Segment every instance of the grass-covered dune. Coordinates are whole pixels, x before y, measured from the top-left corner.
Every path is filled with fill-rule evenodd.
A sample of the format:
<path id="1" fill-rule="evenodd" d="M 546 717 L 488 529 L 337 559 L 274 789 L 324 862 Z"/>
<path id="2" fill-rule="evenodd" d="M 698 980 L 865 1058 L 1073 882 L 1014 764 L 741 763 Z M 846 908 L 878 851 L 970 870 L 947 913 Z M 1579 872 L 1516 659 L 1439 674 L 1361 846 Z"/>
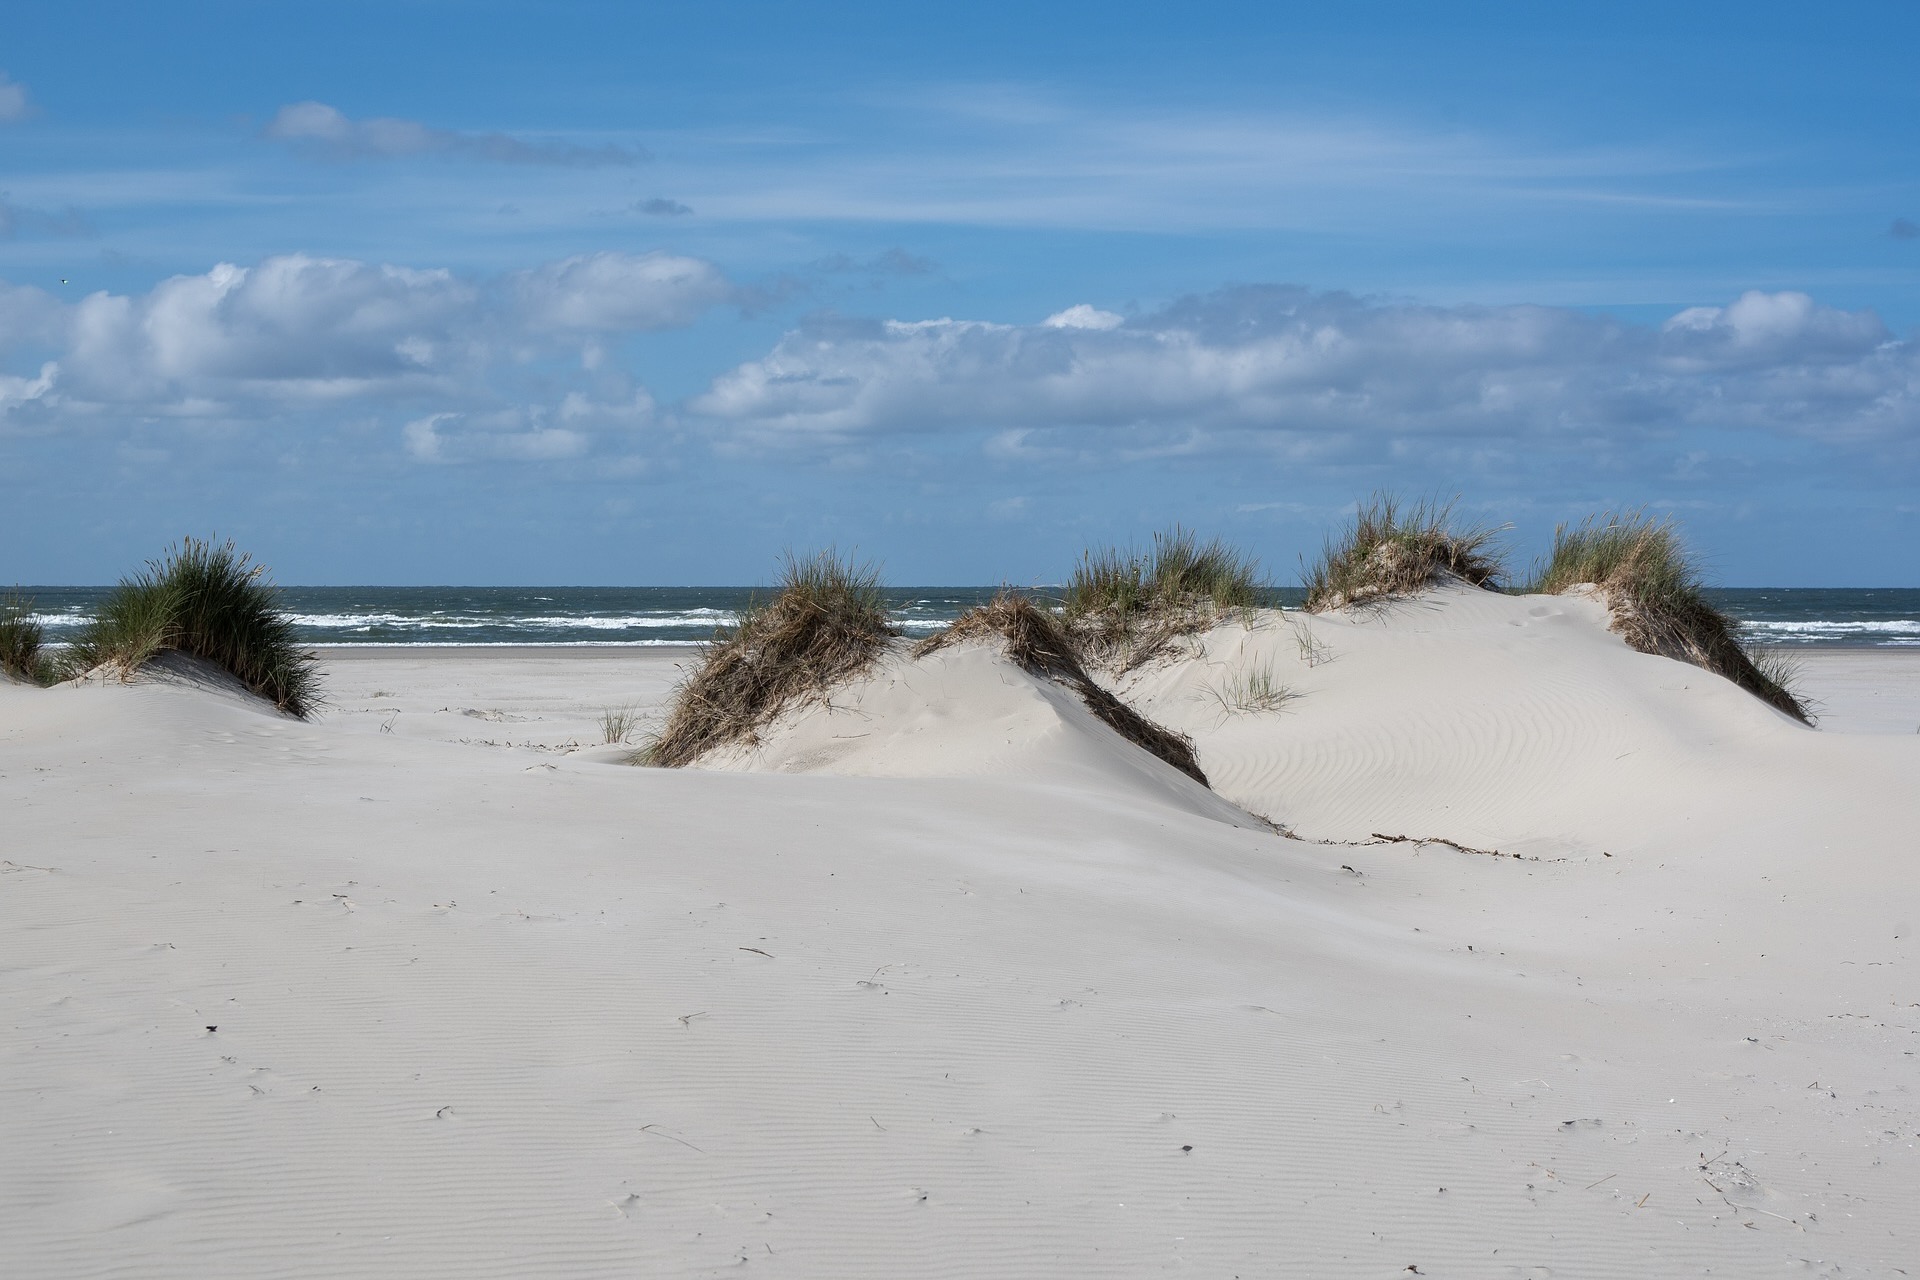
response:
<path id="1" fill-rule="evenodd" d="M 1538 594 L 1558 594 L 1585 587 L 1597 592 L 1609 609 L 1612 628 L 1637 650 L 1686 661 L 1720 675 L 1804 724 L 1813 722 L 1809 709 L 1787 686 L 1791 673 L 1785 666 L 1748 653 L 1736 639 L 1735 624 L 1703 597 L 1701 575 L 1672 518 L 1655 519 L 1639 511 L 1598 514 L 1577 525 L 1559 526 L 1552 547 L 1527 590 Z"/>
<path id="2" fill-rule="evenodd" d="M 759 730 L 791 706 L 822 697 L 872 666 L 895 636 L 874 565 L 846 562 L 829 549 L 804 558 L 787 556 L 778 590 L 769 604 L 748 609 L 735 626 L 717 636 L 706 648 L 701 661 L 676 692 L 663 729 L 633 757 L 636 763 L 669 767 L 685 766 L 717 746 L 753 742 Z"/>
<path id="3" fill-rule="evenodd" d="M 1505 571 L 1496 541 L 1497 530 L 1481 526 L 1455 527 L 1451 505 L 1422 502 L 1406 509 L 1391 495 L 1378 495 L 1359 507 L 1349 525 L 1326 543 L 1319 558 L 1303 575 L 1307 610 L 1317 612 L 1411 595 L 1449 579 L 1498 590 Z"/>
<path id="4" fill-rule="evenodd" d="M 1268 594 L 1256 560 L 1217 539 L 1201 542 L 1195 533 L 1178 526 L 1153 536 L 1151 549 L 1145 554 L 1111 547 L 1090 549 L 1079 560 L 1063 594 L 1062 620 L 1081 660 L 1122 670 L 1148 660 L 1175 636 L 1209 628 L 1224 613 L 1258 606 Z"/>
<path id="5" fill-rule="evenodd" d="M 187 538 L 139 573 L 120 582 L 60 659 L 66 674 L 75 676 L 104 669 L 127 679 L 164 652 L 176 652 L 205 661 L 230 673 L 247 689 L 292 716 L 306 718 L 321 700 L 316 655 L 298 647 L 292 623 L 278 607 L 278 594 L 264 569 L 232 545 Z"/>
<path id="6" fill-rule="evenodd" d="M 922 659 L 969 640 L 992 643 L 1028 674 L 1067 688 L 1105 726 L 1204 785 L 1208 784 L 1187 738 L 1149 721 L 1099 685 L 1086 673 L 1078 640 L 1053 611 L 1009 590 L 905 652 L 890 621 L 874 566 L 843 561 L 830 550 L 805 558 L 787 557 L 777 592 L 767 604 L 749 609 L 735 626 L 718 634 L 673 695 L 663 729 L 629 759 L 638 764 L 671 767 L 687 766 L 726 746 L 760 746 L 769 727 L 784 714 L 827 702 L 832 695 L 876 669 L 890 650 L 902 661 Z"/>
<path id="7" fill-rule="evenodd" d="M 1529 583 L 1513 588 L 1525 593 L 1558 594 L 1585 587 L 1597 592 L 1609 609 L 1611 627 L 1635 649 L 1692 663 L 1722 676 L 1794 718 L 1811 724 L 1811 713 L 1788 686 L 1792 672 L 1785 663 L 1748 653 L 1738 642 L 1735 624 L 1704 599 L 1702 578 L 1673 521 L 1633 512 L 1600 514 L 1556 530 L 1554 546 Z M 1379 495 L 1359 507 L 1347 528 L 1328 540 L 1319 558 L 1303 575 L 1307 610 L 1319 612 L 1409 596 L 1449 581 L 1496 590 L 1504 589 L 1506 572 L 1495 528 L 1456 523 L 1450 504 L 1423 502 L 1407 507 L 1391 496 Z"/>
<path id="8" fill-rule="evenodd" d="M 1077 658 L 1075 640 L 1052 614 L 1016 592 L 1003 592 L 992 601 L 966 612 L 949 628 L 922 641 L 914 650 L 916 656 L 927 656 L 955 644 L 971 641 L 998 642 L 1006 656 L 1031 674 L 1065 686 L 1077 694 L 1090 712 L 1128 741 L 1144 749 L 1205 786 L 1210 785 L 1199 764 L 1191 740 L 1146 718 L 1093 681 Z"/>

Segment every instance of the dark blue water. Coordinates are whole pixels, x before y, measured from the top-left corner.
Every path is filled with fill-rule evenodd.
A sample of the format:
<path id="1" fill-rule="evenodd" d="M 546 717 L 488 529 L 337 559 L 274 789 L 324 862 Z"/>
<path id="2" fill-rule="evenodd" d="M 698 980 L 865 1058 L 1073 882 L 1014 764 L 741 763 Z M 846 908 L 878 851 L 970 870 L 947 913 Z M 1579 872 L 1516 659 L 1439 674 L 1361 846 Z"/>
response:
<path id="1" fill-rule="evenodd" d="M 704 641 L 754 599 L 767 599 L 768 591 L 743 588 L 499 588 L 426 587 L 283 587 L 282 598 L 305 644 L 504 645 L 682 645 Z M 1709 593 L 1713 602 L 1741 622 L 1745 641 L 1772 645 L 1920 646 L 1920 589 L 1720 589 Z M 891 588 L 886 595 L 897 622 L 909 636 L 929 634 L 995 593 L 992 587 Z M 61 640 L 87 619 L 108 589 L 99 587 L 27 587 L 52 642 Z M 1300 592 L 1284 589 L 1275 594 L 1284 605 L 1298 605 Z"/>

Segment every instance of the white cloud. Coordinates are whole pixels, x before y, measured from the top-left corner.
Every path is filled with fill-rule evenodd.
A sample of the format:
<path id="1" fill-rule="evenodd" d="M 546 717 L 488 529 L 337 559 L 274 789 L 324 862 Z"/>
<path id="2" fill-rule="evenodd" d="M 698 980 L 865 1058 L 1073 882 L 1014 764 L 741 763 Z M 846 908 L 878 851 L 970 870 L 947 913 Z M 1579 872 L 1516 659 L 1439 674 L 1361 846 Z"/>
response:
<path id="1" fill-rule="evenodd" d="M 282 106 L 263 131 L 265 136 L 313 154 L 336 159 L 384 159 L 438 155 L 493 162 L 588 167 L 635 164 L 647 157 L 642 150 L 613 146 L 585 147 L 554 141 L 530 142 L 498 132 L 476 133 L 441 129 L 403 118 L 377 117 L 353 120 L 331 105 L 315 101 L 305 101 Z"/>
<path id="2" fill-rule="evenodd" d="M 1096 309 L 1088 304 L 1078 304 L 1047 317 L 1042 323 L 1048 328 L 1083 329 L 1102 331 L 1118 328 L 1124 323 L 1124 317 L 1116 313 Z"/>
<path id="3" fill-rule="evenodd" d="M 1751 290 L 1726 307 L 1693 307 L 1679 312 L 1663 326 L 1670 358 L 1689 360 L 1703 365 L 1816 357 L 1822 353 L 1842 357 L 1873 348 L 1888 338 L 1884 326 L 1872 312 L 1848 312 L 1820 306 L 1808 295 L 1797 292 L 1767 293 Z"/>
<path id="4" fill-rule="evenodd" d="M 369 416 L 389 424 L 383 439 L 421 461 L 550 460 L 639 450 L 693 427 L 726 449 L 821 445 L 836 455 L 881 436 L 948 435 L 994 464 L 1052 466 L 1069 459 L 1127 460 L 1248 449 L 1302 458 L 1459 456 L 1652 440 L 1695 429 L 1762 431 L 1846 446 L 1920 445 L 1920 343 L 1894 337 L 1871 312 L 1827 308 L 1805 294 L 1753 292 L 1649 326 L 1543 306 L 1427 306 L 1278 286 L 1247 286 L 1186 298 L 1130 318 L 1081 302 L 1029 325 L 951 318 L 907 321 L 816 317 L 780 337 L 766 354 L 725 371 L 686 403 L 662 409 L 628 371 L 621 336 L 687 324 L 736 293 L 712 263 L 677 255 L 582 255 L 493 278 L 294 254 L 169 278 L 140 294 L 97 293 L 67 304 L 40 290 L 0 284 L 0 419 L 9 433 L 103 430 L 131 422 L 203 422 L 262 432 Z"/>
<path id="5" fill-rule="evenodd" d="M 35 377 L 0 375 L 0 420 L 4 420 L 17 406 L 45 398 L 52 392 L 58 372 L 58 362 L 45 362 Z"/>
<path id="6" fill-rule="evenodd" d="M 648 330 L 681 327 L 732 295 L 731 287 L 715 266 L 702 260 L 660 253 L 635 256 L 612 251 L 572 257 L 512 276 L 508 282 L 525 323 L 531 328 L 582 331 Z"/>
<path id="7" fill-rule="evenodd" d="M 4 72 L 0 72 L 0 124 L 16 123 L 29 117 L 34 111 L 26 86 L 14 81 Z"/>
<path id="8" fill-rule="evenodd" d="M 784 335 L 768 355 L 725 372 L 689 405 L 693 413 L 759 442 L 842 441 L 883 433 L 978 430 L 1001 454 L 1042 452 L 1062 429 L 1125 429 L 1132 449 L 1193 449 L 1224 436 L 1365 438 L 1478 437 L 1514 439 L 1580 432 L 1656 431 L 1688 426 L 1758 429 L 1836 439 L 1879 439 L 1920 434 L 1920 347 L 1891 337 L 1875 315 L 1823 307 L 1801 294 L 1747 293 L 1726 307 L 1684 310 L 1663 327 L 1635 326 L 1581 312 L 1537 306 L 1439 307 L 1380 302 L 1265 285 L 1188 298 L 1127 323 L 1083 304 L 1032 327 L 950 319 L 869 323 L 825 318 Z"/>
<path id="9" fill-rule="evenodd" d="M 608 353 L 618 335 L 688 324 L 732 290 L 712 264 L 682 256 L 602 254 L 572 258 L 492 280 L 471 280 L 450 272 L 294 254 L 165 279 L 141 294 L 95 293 L 69 305 L 38 289 L 0 284 L 0 417 L 11 431 L 55 431 L 135 421 L 207 422 L 248 429 L 284 429 L 346 411 L 388 413 L 405 422 L 398 440 L 417 460 L 446 462 L 495 457 L 539 461 L 579 456 L 599 437 L 629 436 L 659 420 L 654 400 Z"/>
<path id="10" fill-rule="evenodd" d="M 584 432 L 526 422 L 524 414 L 511 411 L 487 415 L 436 413 L 406 423 L 401 434 L 407 452 L 419 462 L 446 463 L 481 460 L 553 461 L 578 457 L 587 451 L 590 441 Z"/>
<path id="11" fill-rule="evenodd" d="M 221 263 L 205 274 L 167 278 L 143 297 L 96 293 L 76 304 L 71 313 L 69 370 L 78 392 L 105 401 L 154 403 L 195 397 L 329 400 L 430 388 L 465 362 L 479 291 L 450 273 L 292 255 L 267 259 L 252 269 Z"/>

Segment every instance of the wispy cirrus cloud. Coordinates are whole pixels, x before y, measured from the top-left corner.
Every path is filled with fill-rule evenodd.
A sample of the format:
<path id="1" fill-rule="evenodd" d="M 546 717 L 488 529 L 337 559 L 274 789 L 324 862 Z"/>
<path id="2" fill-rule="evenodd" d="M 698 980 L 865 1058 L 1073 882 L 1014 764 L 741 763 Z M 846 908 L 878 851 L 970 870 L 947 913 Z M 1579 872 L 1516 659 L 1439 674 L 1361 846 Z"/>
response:
<path id="1" fill-rule="evenodd" d="M 588 168 L 612 165 L 634 165 L 650 157 L 644 150 L 607 144 L 592 148 L 558 141 L 529 141 L 500 132 L 467 132 L 434 127 L 417 121 L 391 117 L 351 118 L 333 106 L 316 100 L 283 105 L 263 130 L 264 137 L 287 144 L 304 153 L 334 160 L 381 159 L 436 156 L 498 163 Z"/>
<path id="2" fill-rule="evenodd" d="M 873 100 L 856 136 L 823 130 L 677 138 L 666 167 L 682 188 L 698 192 L 703 215 L 723 219 L 798 218 L 1120 230 L 1191 231 L 1286 227 L 1353 231 L 1356 218 L 1393 222 L 1414 199 L 1424 219 L 1473 218 L 1496 206 L 1514 211 L 1669 216 L 1757 209 L 1761 201 L 1726 184 L 1741 159 L 1691 153 L 1673 146 L 1549 146 L 1469 128 L 1439 129 L 1417 121 L 1298 111 L 1140 105 L 1060 96 L 1014 86 L 968 84 Z"/>
<path id="3" fill-rule="evenodd" d="M 14 203 L 6 192 L 0 191 L 0 239 L 9 239 L 22 234 L 78 238 L 95 235 L 94 227 L 78 209 L 70 205 L 57 210 L 46 210 Z"/>

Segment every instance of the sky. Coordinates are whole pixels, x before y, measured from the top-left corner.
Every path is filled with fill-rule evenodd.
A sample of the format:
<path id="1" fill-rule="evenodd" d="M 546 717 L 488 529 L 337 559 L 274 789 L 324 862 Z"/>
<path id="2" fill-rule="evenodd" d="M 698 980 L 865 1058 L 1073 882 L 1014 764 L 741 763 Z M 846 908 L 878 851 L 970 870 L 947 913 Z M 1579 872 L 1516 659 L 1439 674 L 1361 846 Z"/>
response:
<path id="1" fill-rule="evenodd" d="M 1742 586 L 1920 586 L 1920 7 L 1910 3 L 1742 4 L 1058 3 L 884 4 L 449 2 L 129 4 L 16 0 L 0 48 L 0 582 L 107 583 L 186 535 L 232 538 L 289 584 L 745 584 L 766 581 L 783 551 L 838 547 L 904 585 L 1058 582 L 1088 545 L 1139 544 L 1174 522 L 1247 548 L 1282 585 L 1368 494 L 1455 500 L 1460 519 L 1500 527 L 1521 570 L 1563 521 L 1638 507 L 1679 518 L 1713 581 Z"/>

